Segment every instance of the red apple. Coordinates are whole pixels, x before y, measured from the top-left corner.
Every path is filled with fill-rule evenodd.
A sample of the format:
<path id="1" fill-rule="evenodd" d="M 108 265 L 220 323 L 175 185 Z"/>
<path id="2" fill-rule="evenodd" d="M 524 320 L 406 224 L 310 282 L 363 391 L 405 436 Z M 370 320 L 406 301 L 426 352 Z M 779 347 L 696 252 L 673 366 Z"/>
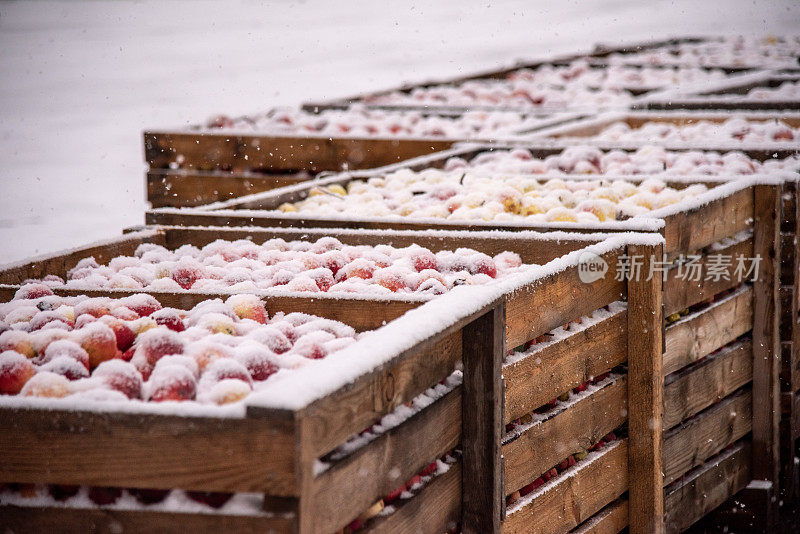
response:
<path id="1" fill-rule="evenodd" d="M 35 367 L 25 356 L 14 351 L 5 351 L 0 354 L 0 394 L 7 395 L 15 395 L 19 393 L 23 387 L 36 373 Z"/>

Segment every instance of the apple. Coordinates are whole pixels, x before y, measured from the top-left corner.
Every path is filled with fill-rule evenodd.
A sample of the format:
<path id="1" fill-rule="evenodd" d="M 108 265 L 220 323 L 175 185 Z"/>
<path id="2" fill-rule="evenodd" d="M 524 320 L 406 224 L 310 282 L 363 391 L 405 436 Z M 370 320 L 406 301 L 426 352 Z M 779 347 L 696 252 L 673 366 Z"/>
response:
<path id="1" fill-rule="evenodd" d="M 36 374 L 36 370 L 33 364 L 23 355 L 14 351 L 5 351 L 0 354 L 0 394 L 7 395 L 14 395 L 18 394 L 29 380 Z"/>

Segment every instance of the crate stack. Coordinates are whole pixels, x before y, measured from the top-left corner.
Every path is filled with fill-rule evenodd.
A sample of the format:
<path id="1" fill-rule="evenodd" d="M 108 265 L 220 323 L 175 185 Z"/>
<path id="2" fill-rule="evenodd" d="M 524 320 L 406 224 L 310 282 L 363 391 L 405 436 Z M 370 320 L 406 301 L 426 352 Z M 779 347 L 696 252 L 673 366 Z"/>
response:
<path id="1" fill-rule="evenodd" d="M 85 530 L 201 531 L 398 532 L 680 532 L 711 520 L 740 530 L 776 529 L 780 504 L 792 505 L 800 489 L 794 460 L 800 429 L 798 186 L 800 120 L 795 92 L 800 42 L 795 38 L 762 39 L 686 37 L 596 50 L 453 79 L 433 81 L 236 119 L 221 116 L 188 130 L 145 133 L 148 191 L 147 225 L 112 240 L 0 268 L 0 301 L 35 306 L 15 328 L 38 340 L 35 314 L 79 295 L 102 297 L 109 310 L 144 293 L 187 318 L 214 299 L 238 302 L 231 294 L 255 294 L 271 318 L 299 312 L 346 324 L 360 334 L 356 341 L 316 362 L 287 371 L 244 399 L 223 407 L 131 401 L 131 406 L 0 395 L 0 481 L 0 522 L 22 532 L 64 526 Z M 324 291 L 348 277 L 320 278 L 318 255 L 356 246 L 377 272 L 405 268 L 388 260 L 397 248 L 428 248 L 412 278 L 367 273 L 346 292 Z M 177 264 L 202 257 L 206 250 L 219 251 L 207 278 L 175 289 Z M 113 488 L 124 496 L 103 504 L 85 496 L 88 488 Z M 281 250 L 301 253 L 289 274 L 274 267 Z M 133 496 L 173 489 L 166 500 L 147 506 Z M 156 278 L 133 270 L 147 257 Z M 75 485 L 77 496 L 52 497 Z"/>

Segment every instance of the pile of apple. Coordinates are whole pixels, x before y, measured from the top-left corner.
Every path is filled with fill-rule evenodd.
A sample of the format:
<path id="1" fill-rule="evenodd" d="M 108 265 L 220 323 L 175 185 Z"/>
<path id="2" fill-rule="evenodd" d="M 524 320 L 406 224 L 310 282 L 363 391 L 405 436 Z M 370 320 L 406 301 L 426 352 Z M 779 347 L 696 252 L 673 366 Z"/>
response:
<path id="1" fill-rule="evenodd" d="M 784 159 L 771 159 L 764 162 L 748 157 L 745 153 L 738 151 L 724 152 L 695 150 L 675 151 L 656 146 L 648 145 L 629 152 L 618 150 L 605 150 L 588 146 L 577 146 L 566 148 L 560 153 L 540 159 L 533 156 L 530 151 L 524 149 L 488 151 L 477 155 L 469 162 L 457 157 L 449 159 L 444 168 L 448 170 L 466 169 L 494 173 L 534 174 L 560 175 L 564 174 L 617 175 L 746 175 L 786 170 L 800 170 L 800 158 L 796 156 Z"/>
<path id="2" fill-rule="evenodd" d="M 572 85 L 582 85 L 588 87 L 611 87 L 643 90 L 667 87 L 680 84 L 693 83 L 714 83 L 726 80 L 729 76 L 723 70 L 692 67 L 639 67 L 623 65 L 593 66 L 585 60 L 576 60 L 567 65 L 542 65 L 535 68 L 524 68 L 511 72 L 506 78 L 510 80 L 519 80 L 547 86 Z"/>
<path id="3" fill-rule="evenodd" d="M 796 37 L 781 38 L 773 37 L 761 38 L 735 37 L 731 38 L 700 43 L 685 43 L 632 53 L 615 53 L 606 57 L 607 61 L 613 64 L 634 64 L 718 67 L 796 67 L 798 63 L 797 59 L 800 54 L 800 44 Z"/>
<path id="4" fill-rule="evenodd" d="M 614 122 L 593 138 L 598 141 L 649 143 L 684 143 L 688 142 L 705 144 L 714 143 L 722 144 L 731 143 L 784 143 L 800 139 L 800 128 L 794 128 L 780 120 L 751 120 L 741 117 L 732 117 L 721 123 L 702 120 L 686 124 L 675 124 L 667 122 L 653 121 L 647 122 L 635 129 L 623 121 Z"/>
<path id="5" fill-rule="evenodd" d="M 533 122 L 522 114 L 504 111 L 470 111 L 458 116 L 426 115 L 416 111 L 392 111 L 368 110 L 357 106 L 344 110 L 326 110 L 319 113 L 313 113 L 292 109 L 273 109 L 265 114 L 235 119 L 222 115 L 210 119 L 204 127 L 208 130 L 235 130 L 241 132 L 265 132 L 277 135 L 296 135 L 317 134 L 335 137 L 431 137 L 455 139 L 466 139 L 513 133 L 531 126 Z"/>
<path id="6" fill-rule="evenodd" d="M 186 244 L 173 251 L 156 244 L 141 244 L 132 256 L 118 256 L 101 266 L 92 257 L 82 259 L 67 274 L 66 286 L 78 289 L 116 288 L 177 291 L 202 290 L 248 292 L 273 289 L 308 292 L 350 293 L 380 295 L 395 293 L 441 294 L 459 284 L 482 285 L 526 269 L 518 255 L 511 252 L 504 252 L 492 257 L 468 248 L 433 253 L 429 249 L 415 245 L 399 249 L 388 245 L 366 246 L 345 245 L 333 237 L 323 237 L 314 242 L 271 239 L 260 245 L 248 240 L 229 241 L 217 240 L 200 248 Z M 55 287 L 65 284 L 59 277 L 49 276 L 41 283 Z"/>
<path id="7" fill-rule="evenodd" d="M 557 108 L 562 109 L 626 107 L 635 97 L 630 91 L 614 87 L 589 88 L 582 84 L 551 86 L 518 79 L 516 80 L 470 80 L 457 85 L 445 84 L 414 88 L 410 92 L 396 91 L 369 96 L 363 99 L 364 104 L 377 105 L 475 106 L 533 109 L 546 108 Z"/>
<path id="8" fill-rule="evenodd" d="M 538 179 L 535 175 L 652 175 L 745 175 L 800 168 L 800 158 L 774 159 L 762 163 L 738 151 L 723 153 L 708 151 L 669 151 L 661 147 L 647 146 L 632 152 L 576 146 L 542 159 L 535 158 L 528 149 L 498 150 L 480 153 L 469 162 L 459 157 L 449 158 L 442 169 L 431 168 L 420 171 L 402 169 L 368 179 L 353 180 L 346 184 L 312 188 L 308 197 L 298 202 L 281 204 L 276 211 L 314 217 L 365 217 L 376 218 L 397 217 L 423 219 L 470 220 L 535 223 L 558 222 L 592 223 L 624 219 L 679 202 L 705 192 L 706 186 L 697 184 L 678 190 L 666 186 L 662 179 L 649 178 L 638 184 L 620 179 L 598 180 L 560 178 Z"/>
<path id="9" fill-rule="evenodd" d="M 253 295 L 234 295 L 224 302 L 218 299 L 201 302 L 189 311 L 165 308 L 152 296 L 139 294 L 119 299 L 57 296 L 44 284 L 26 284 L 18 291 L 15 299 L 0 306 L 0 395 L 74 399 L 89 401 L 195 401 L 206 404 L 222 405 L 241 401 L 253 391 L 269 387 L 271 377 L 308 364 L 355 342 L 356 334 L 352 328 L 342 323 L 302 313 L 276 314 L 270 319 L 261 300 Z"/>
<path id="10" fill-rule="evenodd" d="M 400 170 L 379 178 L 350 182 L 345 190 L 338 185 L 336 195 L 323 194 L 318 187 L 304 200 L 278 207 L 281 212 L 315 216 L 404 217 L 422 219 L 505 221 L 530 223 L 557 222 L 595 223 L 623 219 L 677 202 L 686 197 L 706 192 L 705 185 L 693 185 L 681 190 L 668 187 L 660 179 L 652 178 L 638 184 L 622 180 L 563 180 L 559 178 L 539 181 L 533 177 L 430 169 L 419 173 L 408 170 Z"/>

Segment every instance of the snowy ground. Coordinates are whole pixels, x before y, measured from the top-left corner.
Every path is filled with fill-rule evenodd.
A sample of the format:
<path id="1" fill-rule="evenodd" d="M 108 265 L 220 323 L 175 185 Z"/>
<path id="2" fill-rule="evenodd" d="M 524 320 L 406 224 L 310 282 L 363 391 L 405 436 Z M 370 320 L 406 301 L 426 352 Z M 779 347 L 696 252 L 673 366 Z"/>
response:
<path id="1" fill-rule="evenodd" d="M 177 126 L 199 121 L 216 112 L 235 114 L 260 111 L 271 105 L 295 105 L 306 99 L 327 98 L 395 85 L 399 82 L 451 75 L 508 63 L 517 58 L 534 57 L 586 48 L 599 41 L 637 40 L 683 33 L 796 33 L 800 25 L 800 3 L 790 1 L 602 0 L 571 2 L 517 0 L 429 2 L 327 1 L 172 3 L 150 1 L 102 3 L 97 1 L 60 3 L 0 3 L 0 263 L 116 235 L 123 227 L 142 223 L 145 208 L 141 131 L 145 128 Z"/>

